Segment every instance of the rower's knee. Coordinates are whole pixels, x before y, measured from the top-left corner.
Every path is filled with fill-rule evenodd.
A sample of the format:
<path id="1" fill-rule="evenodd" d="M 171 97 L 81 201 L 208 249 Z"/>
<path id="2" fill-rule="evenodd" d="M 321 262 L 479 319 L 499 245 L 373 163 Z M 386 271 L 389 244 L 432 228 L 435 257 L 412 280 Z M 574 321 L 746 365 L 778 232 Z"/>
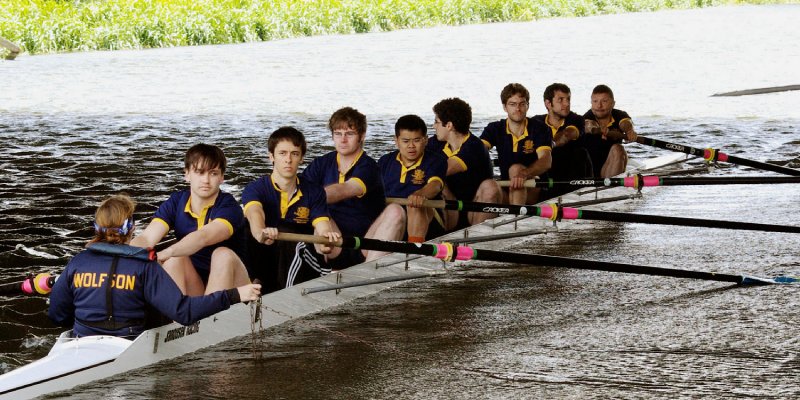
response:
<path id="1" fill-rule="evenodd" d="M 625 161 L 627 161 L 627 154 L 624 148 L 621 144 L 615 144 L 611 146 L 609 153 L 609 158 L 621 159 Z"/>
<path id="2" fill-rule="evenodd" d="M 393 225 L 401 226 L 405 226 L 407 217 L 406 211 L 402 205 L 392 203 L 387 205 L 382 213 L 381 218 Z"/>
<path id="3" fill-rule="evenodd" d="M 211 261 L 212 259 L 212 264 L 223 265 L 235 265 L 239 259 L 238 255 L 233 251 L 229 248 L 225 247 L 218 247 L 213 251 Z"/>
<path id="4" fill-rule="evenodd" d="M 502 192 L 501 188 L 497 182 L 493 179 L 485 179 L 480 185 L 476 193 L 475 200 L 479 202 L 492 202 L 496 203 L 500 202 L 502 196 Z"/>

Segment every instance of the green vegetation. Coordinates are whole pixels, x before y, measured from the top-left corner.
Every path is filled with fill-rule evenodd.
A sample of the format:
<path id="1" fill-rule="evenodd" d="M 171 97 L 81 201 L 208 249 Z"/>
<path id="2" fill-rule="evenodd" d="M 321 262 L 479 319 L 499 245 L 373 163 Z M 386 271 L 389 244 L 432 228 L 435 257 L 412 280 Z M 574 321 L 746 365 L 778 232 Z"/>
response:
<path id="1" fill-rule="evenodd" d="M 340 34 L 385 31 L 398 29 L 504 21 L 526 21 L 551 17 L 564 17 L 677 8 L 689 8 L 738 3 L 761 3 L 765 1 L 729 0 L 419 0 L 156 0 L 2 0 L 0 11 L 0 35 L 16 43 L 30 54 L 69 51 L 126 49 L 264 41 L 281 38 L 327 34 Z"/>

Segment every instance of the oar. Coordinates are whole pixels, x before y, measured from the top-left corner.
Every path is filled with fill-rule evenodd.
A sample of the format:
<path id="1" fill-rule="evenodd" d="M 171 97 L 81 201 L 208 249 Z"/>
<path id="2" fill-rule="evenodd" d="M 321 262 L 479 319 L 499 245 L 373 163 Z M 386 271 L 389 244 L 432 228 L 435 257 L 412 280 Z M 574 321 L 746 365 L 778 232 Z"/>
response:
<path id="1" fill-rule="evenodd" d="M 394 241 L 386 241 L 357 237 L 343 237 L 334 245 L 345 248 L 361 249 L 431 256 L 447 261 L 464 260 L 477 260 L 532 265 L 547 266 L 637 274 L 706 280 L 735 283 L 741 285 L 759 285 L 793 283 L 800 281 L 798 278 L 782 276 L 774 278 L 763 278 L 744 275 L 725 274 L 708 272 L 607 262 L 563 257 L 477 249 L 466 246 L 456 246 L 450 243 L 431 244 L 427 243 L 413 243 Z M 330 244 L 327 237 L 286 233 L 279 233 L 278 240 L 324 244 Z"/>
<path id="2" fill-rule="evenodd" d="M 618 178 L 592 179 L 579 179 L 567 181 L 556 181 L 552 179 L 529 179 L 524 182 L 524 187 L 530 188 L 537 187 L 543 188 L 564 187 L 629 187 L 637 189 L 642 187 L 671 186 L 716 185 L 791 184 L 800 183 L 800 177 L 780 176 L 762 176 L 698 177 L 673 177 L 650 175 L 633 175 L 628 177 Z M 510 187 L 511 183 L 509 180 L 501 180 L 497 183 L 502 187 Z"/>
<path id="3" fill-rule="evenodd" d="M 23 281 L 10 283 L 0 285 L 0 295 L 45 295 L 49 294 L 56 279 L 56 277 L 46 273 L 41 273 L 35 276 L 31 275 L 25 278 Z"/>
<path id="4" fill-rule="evenodd" d="M 426 200 L 423 205 L 432 208 L 443 208 L 453 210 L 504 214 L 536 216 L 556 221 L 564 219 L 577 219 L 669 225 L 744 230 L 792 233 L 800 233 L 800 226 L 780 225 L 706 219 L 664 216 L 577 209 L 569 207 L 560 207 L 556 204 L 546 204 L 541 206 L 529 205 L 512 205 L 493 203 L 468 202 L 456 200 Z M 387 203 L 406 205 L 408 201 L 402 198 L 386 198 Z"/>
<path id="5" fill-rule="evenodd" d="M 666 142 L 661 140 L 638 136 L 637 141 L 638 143 L 701 157 L 708 161 L 722 161 L 780 173 L 795 176 L 800 176 L 800 170 L 785 167 L 773 164 L 746 159 L 726 154 L 718 150 L 709 148 L 701 149 L 683 145 Z"/>

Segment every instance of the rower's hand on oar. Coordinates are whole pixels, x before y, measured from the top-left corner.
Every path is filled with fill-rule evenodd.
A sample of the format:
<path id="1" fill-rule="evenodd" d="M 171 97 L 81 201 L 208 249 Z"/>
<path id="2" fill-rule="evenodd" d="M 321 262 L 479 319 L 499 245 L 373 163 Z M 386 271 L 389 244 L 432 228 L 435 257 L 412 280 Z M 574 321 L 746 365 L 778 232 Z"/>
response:
<path id="1" fill-rule="evenodd" d="M 628 142 L 636 142 L 638 138 L 638 136 L 635 131 L 632 129 L 625 133 L 625 140 Z"/>
<path id="2" fill-rule="evenodd" d="M 277 238 L 279 233 L 277 228 L 273 227 L 267 227 L 262 230 L 260 235 L 259 242 L 268 245 L 272 245 Z"/>
<path id="3" fill-rule="evenodd" d="M 427 198 L 421 195 L 417 194 L 412 194 L 408 197 L 407 201 L 408 200 L 407 206 L 414 208 L 419 208 L 423 207 L 424 203 L 427 199 Z"/>
<path id="4" fill-rule="evenodd" d="M 321 235 L 326 237 L 330 244 L 320 244 L 320 249 L 323 254 L 327 254 L 331 253 L 334 247 L 334 244 L 338 243 L 342 236 L 337 232 L 331 231 Z"/>
<path id="5" fill-rule="evenodd" d="M 532 178 L 523 172 L 521 172 L 516 175 L 510 178 L 510 184 L 509 188 L 512 190 L 516 190 L 524 188 L 524 184 L 526 180 Z"/>
<path id="6" fill-rule="evenodd" d="M 261 291 L 261 285 L 257 283 L 253 283 L 247 285 L 241 286 L 237 288 L 241 302 L 255 301 L 260 297 Z"/>

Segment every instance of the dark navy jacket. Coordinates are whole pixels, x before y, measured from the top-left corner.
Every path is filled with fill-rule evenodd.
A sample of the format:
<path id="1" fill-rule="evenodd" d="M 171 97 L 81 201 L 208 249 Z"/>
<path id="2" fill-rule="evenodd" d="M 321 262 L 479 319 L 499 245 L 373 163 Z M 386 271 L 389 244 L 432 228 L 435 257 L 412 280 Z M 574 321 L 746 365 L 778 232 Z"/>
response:
<path id="1" fill-rule="evenodd" d="M 95 335 L 130 336 L 137 335 L 143 331 L 147 303 L 169 318 L 184 325 L 189 325 L 203 318 L 228 308 L 239 299 L 237 290 L 220 291 L 204 296 L 190 297 L 183 295 L 173 280 L 156 261 L 149 261 L 147 250 L 131 246 L 96 243 L 74 257 L 54 284 L 50 297 L 49 317 L 59 326 L 73 326 L 73 332 L 77 337 Z M 113 329 L 102 328 L 97 325 L 107 320 L 107 286 L 111 284 L 113 317 L 118 326 L 129 324 L 123 328 Z M 109 278 L 112 262 L 116 255 L 119 259 L 114 276 Z"/>

